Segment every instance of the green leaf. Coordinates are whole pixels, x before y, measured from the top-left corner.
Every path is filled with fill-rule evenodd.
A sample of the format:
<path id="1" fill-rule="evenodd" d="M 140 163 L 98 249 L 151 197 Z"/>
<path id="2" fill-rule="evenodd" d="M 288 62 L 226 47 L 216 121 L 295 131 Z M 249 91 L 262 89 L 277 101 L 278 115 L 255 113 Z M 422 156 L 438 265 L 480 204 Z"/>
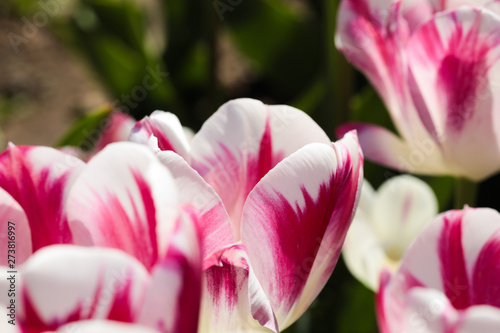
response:
<path id="1" fill-rule="evenodd" d="M 396 132 L 388 111 L 386 107 L 376 91 L 370 86 L 366 86 L 362 91 L 353 97 L 350 103 L 351 115 L 351 120 L 353 121 L 374 124 Z"/>
<path id="2" fill-rule="evenodd" d="M 56 144 L 55 147 L 70 146 L 77 146 L 85 150 L 89 150 L 95 143 L 98 138 L 94 135 L 96 128 L 100 134 L 100 129 L 112 111 L 111 105 L 107 105 L 98 109 L 97 109 L 86 115 L 76 122 L 62 137 Z M 91 145 L 82 145 L 87 142 Z"/>

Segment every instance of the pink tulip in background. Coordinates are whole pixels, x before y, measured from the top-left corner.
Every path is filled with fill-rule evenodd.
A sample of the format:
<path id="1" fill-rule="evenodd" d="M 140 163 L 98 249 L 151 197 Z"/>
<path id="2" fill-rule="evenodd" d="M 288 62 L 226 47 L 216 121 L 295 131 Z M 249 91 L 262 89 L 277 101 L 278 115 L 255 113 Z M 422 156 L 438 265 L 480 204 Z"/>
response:
<path id="1" fill-rule="evenodd" d="M 135 119 L 129 115 L 117 110 L 109 110 L 107 116 L 98 123 L 96 128 L 91 131 L 81 131 L 87 138 L 81 142 L 78 147 L 72 146 L 64 146 L 58 149 L 66 153 L 75 156 L 82 160 L 87 161 L 93 156 L 101 150 L 105 148 L 108 144 L 116 142 L 127 141 L 131 130 L 135 123 Z"/>
<path id="2" fill-rule="evenodd" d="M 451 333 L 489 333 L 500 332 L 500 291 L 499 287 L 500 275 L 500 214 L 492 209 L 484 208 L 466 208 L 459 211 L 450 211 L 442 214 L 427 227 L 417 238 L 405 255 L 397 273 L 391 277 L 387 274 L 383 277 L 377 298 L 378 318 L 381 333 L 420 332 Z"/>
<path id="3" fill-rule="evenodd" d="M 204 291 L 199 330 L 204 332 L 265 331 L 281 331 L 296 321 L 317 296 L 333 271 L 354 213 L 362 179 L 363 158 L 355 134 L 349 133 L 340 141 L 332 143 L 318 125 L 306 114 L 289 106 L 269 106 L 252 99 L 241 99 L 226 103 L 208 119 L 189 145 L 174 114 L 158 111 L 138 122 L 132 132 L 131 140 L 147 144 L 157 151 L 157 156 L 171 171 L 180 189 L 181 201 L 191 201 L 198 210 L 204 243 L 203 258 L 203 285 Z"/>
<path id="4" fill-rule="evenodd" d="M 7 248 L 7 220 L 15 223 L 16 239 L 16 293 L 16 322 L 21 332 L 67 331 L 73 329 L 91 332 L 118 331 L 197 332 L 201 287 L 201 258 L 200 237 L 193 208 L 180 204 L 174 180 L 169 172 L 148 148 L 133 142 L 109 144 L 86 164 L 73 157 L 48 147 L 10 147 L 0 156 L 2 197 L 1 204 L 2 230 L 0 236 L 0 247 Z M 7 293 L 0 295 L 3 312 L 8 302 Z M 8 290 L 9 280 L 1 279 L 2 290 Z M 8 264 L 3 258 L 1 265 Z"/>
<path id="5" fill-rule="evenodd" d="M 360 142 L 366 156 L 374 161 L 400 170 L 423 174 L 441 175 L 446 174 L 480 181 L 500 170 L 500 106 L 499 102 L 500 88 L 499 56 L 500 50 L 500 4 L 496 1 L 457 1 L 343 0 L 339 10 L 336 44 L 346 57 L 366 75 L 384 100 L 400 137 L 383 128 L 374 125 L 353 123 L 342 126 L 339 130 L 340 134 L 357 128 Z"/>

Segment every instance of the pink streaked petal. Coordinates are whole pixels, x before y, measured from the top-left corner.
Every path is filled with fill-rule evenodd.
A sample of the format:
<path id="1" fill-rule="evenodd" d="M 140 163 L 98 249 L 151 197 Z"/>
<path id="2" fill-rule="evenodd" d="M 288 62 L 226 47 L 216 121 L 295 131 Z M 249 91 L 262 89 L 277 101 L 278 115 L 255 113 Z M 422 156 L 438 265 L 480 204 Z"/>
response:
<path id="1" fill-rule="evenodd" d="M 106 125 L 102 132 L 101 136 L 99 140 L 96 144 L 94 151 L 98 152 L 104 148 L 107 145 L 114 142 L 127 141 L 130 135 L 130 133 L 136 122 L 134 118 L 124 113 L 117 111 L 113 111 L 109 116 L 107 120 Z"/>
<path id="2" fill-rule="evenodd" d="M 442 228 L 438 240 L 438 253 L 440 261 L 440 269 L 443 282 L 444 292 L 455 308 L 462 309 L 468 307 L 471 303 L 469 292 L 470 285 L 465 262 L 465 256 L 462 243 L 462 225 L 463 211 L 445 213 L 442 217 Z"/>
<path id="3" fill-rule="evenodd" d="M 143 144 L 147 144 L 152 134 L 158 141 L 158 146 L 161 151 L 169 150 L 174 151 L 185 158 L 188 158 L 189 146 L 188 140 L 180 123 L 178 118 L 173 113 L 161 111 L 154 111 L 152 114 L 137 122 L 133 129 L 129 139 L 131 141 Z"/>
<path id="4" fill-rule="evenodd" d="M 407 23 L 412 35 L 420 26 L 432 18 L 436 11 L 436 9 L 430 1 L 412 0 L 406 0 L 402 2 L 402 15 Z"/>
<path id="5" fill-rule="evenodd" d="M 400 269 L 389 282 L 382 286 L 377 304 L 379 321 L 383 333 L 389 333 L 406 331 L 413 332 L 412 323 L 427 323 L 426 329 L 433 328 L 428 332 L 472 332 L 469 329 L 489 326 L 479 326 L 476 319 L 473 324 L 468 324 L 468 315 L 480 309 L 498 309 L 500 297 L 497 290 L 500 272 L 497 268 L 500 255 L 500 213 L 487 208 L 473 209 L 467 207 L 463 210 L 445 212 L 428 225 L 411 246 L 403 259 Z M 497 327 L 493 322 L 490 328 Z M 478 328 L 477 332 L 487 331 Z"/>
<path id="6" fill-rule="evenodd" d="M 381 271 L 379 279 L 380 283 L 378 287 L 378 291 L 376 295 L 375 301 L 376 307 L 376 313 L 378 325 L 381 333 L 388 333 L 392 332 L 391 326 L 394 325 L 391 321 L 392 317 L 388 316 L 388 312 L 386 309 L 386 302 L 388 301 L 387 292 L 391 277 L 391 271 L 385 269 Z"/>
<path id="7" fill-rule="evenodd" d="M 459 254 L 453 250 L 460 250 L 453 247 L 455 243 L 445 242 L 447 235 L 454 235 L 453 241 L 457 241 L 458 231 L 452 227 L 455 221 L 459 220 L 462 213 L 461 211 L 450 211 L 440 215 L 425 228 L 414 241 L 403 257 L 399 271 L 411 277 L 417 281 L 423 286 L 443 291 L 447 288 L 453 293 L 454 289 L 456 294 L 462 287 L 454 283 L 454 275 L 451 281 L 444 281 L 442 273 L 452 276 L 451 269 L 454 262 L 459 262 Z M 447 253 L 456 255 L 455 259 L 448 261 L 445 257 Z M 448 222 L 448 227 L 445 227 L 445 218 Z M 412 286 L 405 286 L 406 290 Z M 440 261 L 444 258 L 445 262 Z"/>
<path id="8" fill-rule="evenodd" d="M 149 328 L 145 326 L 135 324 L 123 323 L 114 321 L 106 320 L 85 320 L 77 322 L 68 324 L 63 326 L 56 331 L 51 333 L 68 333 L 72 332 L 79 333 L 160 333 L 160 331 L 154 330 Z"/>
<path id="9" fill-rule="evenodd" d="M 149 270 L 161 254 L 165 252 L 173 224 L 177 214 L 177 193 L 174 180 L 169 172 L 148 148 L 139 144 L 128 142 L 110 144 L 93 158 L 89 162 L 73 186 L 68 201 L 69 220 L 76 244 L 105 246 L 121 249 L 139 259 Z"/>
<path id="10" fill-rule="evenodd" d="M 404 49 L 410 33 L 408 24 L 404 21 L 401 15 L 401 1 L 391 0 L 374 1 L 370 0 L 343 0 L 339 9 L 335 42 L 337 47 L 346 57 L 350 61 L 366 75 L 383 98 L 400 130 L 413 124 L 405 124 L 406 112 L 411 103 L 406 86 L 406 60 Z"/>
<path id="11" fill-rule="evenodd" d="M 239 331 L 252 332 L 262 331 L 266 327 L 274 332 L 278 332 L 278 327 L 270 304 L 263 290 L 250 267 L 245 247 L 241 245 L 235 245 L 216 253 L 210 261 L 203 273 L 203 289 L 202 308 L 199 328 L 199 332 L 232 332 Z"/>
<path id="12" fill-rule="evenodd" d="M 334 268 L 344 241 L 346 233 L 352 219 L 361 185 L 363 159 L 355 136 L 350 132 L 344 139 L 332 145 L 314 144 L 307 145 L 285 159 L 266 175 L 251 193 L 245 205 L 242 220 L 242 241 L 247 246 L 250 259 L 256 275 L 269 298 L 281 329 L 285 328 L 298 318 L 320 292 Z"/>
<path id="13" fill-rule="evenodd" d="M 500 101 L 495 97 L 499 91 L 496 79 L 500 73 L 500 18 L 488 10 L 461 6 L 459 9 L 437 16 L 420 28 L 413 36 L 408 45 L 408 60 L 411 73 L 409 85 L 416 108 L 424 125 L 443 150 L 448 164 L 454 168 L 453 173 L 477 180 L 485 178 L 497 170 L 500 163 L 500 155 L 496 137 L 499 130 L 494 110 L 500 108 Z M 483 121 L 491 118 L 494 121 Z"/>
<path id="14" fill-rule="evenodd" d="M 464 209 L 463 220 L 463 234 L 467 236 L 462 239 L 464 251 L 466 266 L 468 274 L 468 279 L 472 282 L 475 269 L 476 261 L 480 255 L 480 253 L 484 251 L 484 246 L 490 241 L 500 228 L 500 215 L 496 210 L 487 208 L 476 209 L 466 208 Z"/>
<path id="15" fill-rule="evenodd" d="M 36 251 L 44 246 L 61 243 L 69 243 L 73 240 L 63 208 L 67 193 L 74 179 L 85 163 L 73 156 L 65 154 L 55 149 L 47 147 L 23 146 L 10 145 L 5 152 L 0 155 L 0 186 L 21 206 L 28 220 L 32 236 L 37 235 L 31 238 L 32 251 Z"/>
<path id="16" fill-rule="evenodd" d="M 435 14 L 439 15 L 441 12 L 458 8 L 465 5 L 470 6 L 487 8 L 494 11 L 494 4 L 499 0 L 427 0 L 423 1 L 419 0 L 404 0 L 402 5 L 403 9 L 402 14 L 409 26 L 412 33 L 414 32 L 433 17 Z"/>
<path id="17" fill-rule="evenodd" d="M 206 121 L 202 128 L 193 138 L 190 164 L 212 186 L 222 199 L 230 218 L 236 239 L 240 239 L 240 219 L 243 206 L 247 196 L 260 179 L 280 161 L 299 148 L 311 142 L 319 142 L 328 143 L 329 139 L 321 129 L 311 118 L 301 111 L 287 106 L 268 106 L 259 101 L 250 99 L 237 99 L 229 102 L 220 107 L 218 111 Z"/>
<path id="18" fill-rule="evenodd" d="M 145 297 L 144 304 L 138 322 L 163 332 L 193 333 L 197 332 L 201 292 L 201 236 L 197 226 L 196 215 L 191 209 L 187 209 L 185 214 L 178 220 L 165 257 L 161 259 L 154 267 L 152 273 L 152 279 Z"/>
<path id="19" fill-rule="evenodd" d="M 112 249 L 92 248 L 69 245 L 54 245 L 39 251 L 26 262 L 20 273 L 18 320 L 22 327 L 29 332 L 43 332 L 47 330 L 55 330 L 66 323 L 88 319 L 106 319 L 125 322 L 133 322 L 137 317 L 149 279 L 148 273 L 138 261 L 122 252 Z"/>
<path id="20" fill-rule="evenodd" d="M 500 289 L 498 283 L 500 276 L 500 228 L 493 233 L 488 241 L 484 245 L 475 262 L 473 273 L 473 288 L 471 298 L 472 304 L 487 304 L 495 307 L 500 308 Z"/>
<path id="21" fill-rule="evenodd" d="M 203 239 L 203 258 L 205 259 L 211 255 L 234 242 L 233 233 L 229 219 L 222 202 L 220 198 L 213 188 L 180 156 L 173 152 L 169 151 L 161 151 L 156 154 L 159 159 L 169 170 L 174 178 L 176 185 L 179 190 L 179 203 L 184 204 L 190 203 L 196 208 L 199 218 L 199 222 Z"/>
<path id="22" fill-rule="evenodd" d="M 8 266 L 8 259 L 15 259 L 15 265 L 21 264 L 32 254 L 32 247 L 30 225 L 22 207 L 4 190 L 0 187 L 0 248 L 4 250 L 6 254 L 0 261 L 0 266 Z M 12 232 L 9 237 L 9 231 Z M 12 257 L 8 257 L 9 253 Z"/>
<path id="23" fill-rule="evenodd" d="M 450 211 L 441 215 L 422 232 L 406 253 L 401 266 L 400 272 L 407 272 L 422 282 L 424 286 L 442 291 L 448 298 L 455 308 L 464 309 L 474 305 L 488 304 L 494 306 L 500 306 L 500 295 L 497 289 L 497 282 L 500 277 L 500 273 L 496 264 L 500 257 L 500 214 L 493 210 L 484 208 L 478 209 L 466 208 L 460 211 Z"/>
<path id="24" fill-rule="evenodd" d="M 497 281 L 500 277 L 500 272 L 498 266 L 500 251 L 500 215 L 496 210 L 484 208 L 479 209 L 465 209 L 462 226 L 464 238 L 462 242 L 464 250 L 468 279 L 472 282 L 471 291 L 471 300 L 472 304 L 488 304 L 494 306 L 500 307 L 500 295 L 496 289 Z"/>
<path id="25" fill-rule="evenodd" d="M 434 142 L 429 138 L 417 142 L 417 147 L 411 147 L 405 142 L 394 134 L 386 129 L 375 125 L 359 123 L 348 123 L 337 128 L 337 136 L 341 137 L 349 131 L 356 130 L 360 144 L 367 159 L 398 170 L 421 174 L 446 174 L 448 170 L 438 157 L 439 151 Z"/>
<path id="26" fill-rule="evenodd" d="M 414 276 L 409 272 L 401 270 L 398 273 L 391 276 L 390 272 L 387 269 L 381 272 L 380 281 L 380 287 L 376 297 L 377 317 L 381 333 L 389 333 L 404 332 L 403 328 L 405 324 L 405 314 L 408 308 L 407 291 L 413 288 L 423 287 L 423 284 Z"/>

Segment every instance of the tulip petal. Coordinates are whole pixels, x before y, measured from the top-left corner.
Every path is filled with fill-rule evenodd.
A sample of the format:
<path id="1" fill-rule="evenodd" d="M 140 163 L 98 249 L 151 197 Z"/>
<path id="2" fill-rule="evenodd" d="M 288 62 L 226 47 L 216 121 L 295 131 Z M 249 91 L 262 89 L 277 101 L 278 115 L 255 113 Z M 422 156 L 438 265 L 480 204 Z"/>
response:
<path id="1" fill-rule="evenodd" d="M 389 291 L 391 286 L 391 279 L 392 277 L 391 272 L 385 269 L 380 272 L 380 282 L 379 286 L 378 291 L 375 298 L 377 321 L 380 333 L 385 333 L 398 332 L 392 328 L 396 325 L 401 325 L 399 320 L 401 316 L 390 316 L 394 313 L 398 313 L 398 310 L 401 311 L 401 307 L 398 301 L 397 297 L 389 297 L 392 296 Z"/>
<path id="2" fill-rule="evenodd" d="M 193 137 L 191 152 L 191 166 L 212 186 L 222 199 L 231 220 L 236 239 L 240 239 L 240 218 L 244 203 L 249 193 L 261 178 L 281 160 L 306 144 L 313 142 L 329 143 L 329 139 L 319 126 L 308 116 L 300 110 L 287 106 L 267 106 L 259 101 L 248 99 L 241 99 L 227 102 L 211 117 L 207 120 L 199 132 Z"/>
<path id="3" fill-rule="evenodd" d="M 8 260 L 11 259 L 15 266 L 22 264 L 32 253 L 32 247 L 30 226 L 25 213 L 21 206 L 4 190 L 0 187 L 0 248 L 5 250 L 5 254 L 0 260 L 0 266 L 8 266 Z M 9 236 L 9 231 L 11 232 Z"/>
<path id="4" fill-rule="evenodd" d="M 391 132 L 384 128 L 374 125 L 358 123 L 348 123 L 337 128 L 337 136 L 340 137 L 349 131 L 356 130 L 363 153 L 367 158 L 373 161 L 395 169 L 407 172 L 422 174 L 446 174 L 450 171 L 443 162 L 438 148 L 434 142 L 429 137 L 414 141 L 415 147 L 411 146 Z"/>
<path id="5" fill-rule="evenodd" d="M 463 212 L 459 211 L 452 211 L 441 215 L 426 228 L 419 236 L 408 250 L 403 260 L 400 270 L 406 273 L 421 284 L 421 285 L 443 291 L 447 288 L 450 292 L 460 296 L 465 287 L 458 279 L 467 279 L 465 275 L 462 247 L 461 243 L 462 237 L 462 231 L 460 225 L 463 216 Z M 460 274 L 451 280 L 443 281 L 441 273 L 449 277 L 456 274 Z"/>
<path id="6" fill-rule="evenodd" d="M 319 144 L 309 144 L 282 161 L 262 179 L 250 194 L 245 205 L 242 220 L 242 241 L 247 246 L 250 259 L 256 275 L 269 298 L 281 329 L 285 328 L 298 318 L 317 296 L 331 274 L 336 263 L 354 212 L 362 179 L 362 156 L 355 135 L 349 132 L 343 140 L 331 145 Z"/>
<path id="7" fill-rule="evenodd" d="M 68 333 L 72 332 L 83 333 L 160 333 L 160 331 L 154 330 L 144 326 L 140 325 L 116 322 L 115 321 L 97 320 L 89 320 L 85 321 L 80 321 L 75 323 L 71 323 L 63 326 L 56 331 L 51 333 Z"/>
<path id="8" fill-rule="evenodd" d="M 372 189 L 364 184 L 360 202 L 367 201 L 372 197 L 370 205 L 359 205 L 353 222 L 347 236 L 343 252 L 346 263 L 352 273 L 360 280 L 374 290 L 377 290 L 379 283 L 379 275 L 384 267 L 395 272 L 404 253 L 411 243 L 425 226 L 432 221 L 437 214 L 437 201 L 432 190 L 425 182 L 409 175 L 402 175 L 390 179 L 381 186 L 376 194 L 372 193 Z"/>
<path id="9" fill-rule="evenodd" d="M 383 98 L 392 115 L 394 121 L 401 132 L 406 132 L 415 124 L 408 123 L 408 113 L 406 112 L 410 105 L 411 100 L 406 87 L 406 62 L 404 54 L 404 49 L 409 38 L 409 28 L 402 18 L 401 13 L 401 1 L 387 0 L 378 1 L 368 0 L 345 0 L 340 3 L 335 40 L 336 46 L 346 57 L 350 61 L 366 75 Z"/>
<path id="10" fill-rule="evenodd" d="M 400 270 L 409 280 L 418 281 L 419 285 L 438 290 L 444 293 L 455 309 L 465 309 L 471 306 L 485 304 L 498 307 L 500 303 L 500 294 L 497 287 L 498 276 L 500 276 L 497 263 L 500 258 L 500 214 L 493 210 L 484 208 L 478 209 L 467 208 L 462 211 L 451 211 L 441 215 L 423 231 L 408 250 L 403 260 Z M 417 284 L 413 283 L 401 287 L 403 291 Z"/>
<path id="11" fill-rule="evenodd" d="M 150 115 L 137 122 L 133 129 L 129 139 L 131 141 L 143 144 L 147 144 L 152 134 L 158 141 L 158 148 L 163 151 L 169 150 L 173 151 L 186 158 L 188 157 L 189 147 L 189 143 L 179 120 L 173 113 L 161 111 L 155 111 Z"/>
<path id="12" fill-rule="evenodd" d="M 499 15 L 500 13 L 500 2 L 497 0 L 486 0 L 488 1 L 484 4 L 484 8 L 486 8 L 490 10 L 496 14 Z"/>
<path id="13" fill-rule="evenodd" d="M 388 318 L 391 326 L 381 326 L 381 333 L 403 332 L 414 333 L 431 333 L 440 332 L 473 333 L 477 332 L 486 333 L 498 332 L 500 328 L 500 309 L 492 306 L 484 305 L 474 306 L 461 311 L 457 310 L 443 293 L 437 290 L 429 288 L 416 287 L 410 290 L 407 295 L 401 295 L 404 299 L 402 303 L 395 304 L 398 308 L 400 318 L 392 313 L 392 316 Z M 399 295 L 390 295 L 393 297 Z M 379 312 L 379 320 L 381 319 Z"/>
<path id="14" fill-rule="evenodd" d="M 406 317 L 404 323 L 404 328 L 402 332 L 414 333 L 455 332 L 454 328 L 459 317 L 457 312 L 449 302 L 445 295 L 441 292 L 432 289 L 424 288 L 413 288 L 408 295 L 407 304 L 408 308 L 405 313 Z"/>
<path id="15" fill-rule="evenodd" d="M 500 308 L 500 291 L 498 287 L 498 280 L 500 276 L 500 267 L 498 263 L 500 262 L 500 227 L 491 236 L 482 248 L 476 259 L 473 270 L 472 279 L 472 288 L 470 300 L 473 304 L 488 304 Z"/>
<path id="16" fill-rule="evenodd" d="M 423 24 L 432 18 L 433 15 L 438 11 L 444 10 L 436 8 L 437 6 L 441 6 L 442 2 L 429 1 L 411 0 L 406 0 L 402 2 L 402 15 L 407 23 L 411 33 L 412 34 Z M 448 3 L 451 1 L 445 1 Z"/>
<path id="17" fill-rule="evenodd" d="M 477 306 L 467 310 L 465 315 L 465 319 L 463 319 L 457 330 L 457 333 L 475 333 L 479 332 L 484 333 L 496 333 L 500 331 L 500 309 L 489 306 Z"/>
<path id="18" fill-rule="evenodd" d="M 437 200 L 431 188 L 424 182 L 410 175 L 405 175 L 394 177 L 385 182 L 378 190 L 376 198 L 373 203 L 372 220 L 373 226 L 379 240 L 384 244 L 386 252 L 395 260 L 399 261 L 410 244 L 417 236 L 423 228 L 435 218 L 438 212 Z"/>
<path id="19" fill-rule="evenodd" d="M 28 220 L 31 234 L 32 251 L 36 251 L 42 247 L 47 245 L 72 242 L 72 237 L 65 213 L 63 211 L 63 206 L 66 199 L 67 192 L 74 178 L 84 163 L 77 158 L 48 147 L 22 146 L 10 145 L 5 152 L 0 155 L 0 186 L 21 206 Z"/>
<path id="20" fill-rule="evenodd" d="M 359 216 L 359 209 L 346 237 L 343 252 L 343 257 L 346 265 L 351 273 L 360 281 L 372 290 L 377 291 L 379 284 L 379 275 L 383 267 L 391 266 L 391 263 L 384 251 L 384 249 L 376 237 L 375 233 L 368 220 Z"/>
<path id="21" fill-rule="evenodd" d="M 160 260 L 153 268 L 151 281 L 148 291 L 145 296 L 144 304 L 137 322 L 151 327 L 163 332 L 190 333 L 196 333 L 198 325 L 201 291 L 201 236 L 196 224 L 196 214 L 187 210 L 185 215 L 178 220 L 165 257 Z"/>
<path id="22" fill-rule="evenodd" d="M 174 221 L 177 215 L 177 195 L 174 181 L 168 171 L 148 148 L 139 144 L 128 142 L 120 142 L 109 145 L 90 160 L 72 188 L 68 201 L 69 220 L 76 244 L 105 246 L 121 249 L 137 258 L 149 269 L 165 251 Z"/>
<path id="23" fill-rule="evenodd" d="M 27 261 L 20 272 L 21 278 L 18 289 L 21 296 L 19 300 L 18 319 L 21 326 L 29 332 L 42 332 L 46 330 L 54 330 L 67 323 L 80 320 L 91 319 L 106 319 L 125 322 L 133 322 L 138 314 L 149 278 L 147 271 L 138 261 L 121 251 L 110 249 L 81 247 L 70 245 L 55 245 L 40 250 Z"/>
<path id="24" fill-rule="evenodd" d="M 123 141 L 127 141 L 130 135 L 130 133 L 135 124 L 135 120 L 130 115 L 117 111 L 115 111 L 110 114 L 102 133 L 96 145 L 94 150 L 97 152 L 101 150 L 106 146 L 111 143 Z"/>
<path id="25" fill-rule="evenodd" d="M 379 285 L 379 275 L 383 268 L 392 265 L 385 253 L 383 246 L 377 238 L 370 221 L 372 212 L 373 204 L 376 194 L 370 184 L 364 180 L 357 210 L 353 221 L 348 231 L 343 249 L 343 256 L 345 263 L 349 270 L 355 277 L 369 288 L 376 291 Z"/>
<path id="26" fill-rule="evenodd" d="M 203 285 L 204 289 L 202 301 L 202 306 L 199 329 L 200 332 L 249 332 L 268 331 L 264 326 L 274 332 L 279 331 L 271 306 L 250 265 L 244 246 L 240 245 L 234 245 L 217 253 L 210 259 L 210 263 L 203 273 Z"/>
<path id="27" fill-rule="evenodd" d="M 497 136 L 500 129 L 496 124 L 494 111 L 500 108 L 499 100 L 495 98 L 499 91 L 495 79 L 500 73 L 500 40 L 499 17 L 488 10 L 468 7 L 462 7 L 456 10 L 435 17 L 416 31 L 408 45 L 408 59 L 411 76 L 409 82 L 414 102 L 423 124 L 444 152 L 449 167 L 454 169 L 456 175 L 469 177 L 475 180 L 482 179 L 499 170 L 500 158 Z"/>
<path id="28" fill-rule="evenodd" d="M 204 259 L 234 242 L 233 233 L 229 219 L 221 199 L 215 191 L 182 157 L 171 151 L 161 151 L 156 154 L 159 159 L 169 170 L 172 174 L 179 192 L 179 200 L 181 204 L 191 203 L 197 210 L 197 212 L 203 240 L 203 257 Z"/>

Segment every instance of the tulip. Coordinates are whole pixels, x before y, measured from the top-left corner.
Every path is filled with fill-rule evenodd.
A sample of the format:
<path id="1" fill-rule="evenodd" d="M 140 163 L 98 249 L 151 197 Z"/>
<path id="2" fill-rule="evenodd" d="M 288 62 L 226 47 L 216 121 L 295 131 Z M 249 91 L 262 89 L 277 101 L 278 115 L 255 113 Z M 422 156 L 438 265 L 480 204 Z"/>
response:
<path id="1" fill-rule="evenodd" d="M 52 245 L 37 251 L 18 269 L 16 287 L 17 293 L 15 325 L 19 326 L 22 332 L 41 332 L 61 330 L 66 324 L 82 321 L 105 320 L 114 323 L 130 324 L 125 326 L 143 325 L 159 332 L 196 332 L 197 323 L 197 306 L 182 308 L 187 302 L 185 298 L 191 294 L 189 288 L 197 288 L 194 284 L 188 286 L 186 282 L 196 277 L 187 276 L 191 271 L 182 272 L 184 260 L 180 260 L 179 249 L 174 247 L 169 248 L 170 254 L 165 256 L 150 273 L 137 259 L 119 250 L 93 247 L 83 247 L 71 245 Z M 9 290 L 1 281 L 2 290 Z"/>
<path id="2" fill-rule="evenodd" d="M 467 208 L 442 214 L 425 228 L 408 250 L 403 259 L 399 269 L 392 278 L 386 272 L 383 277 L 377 299 L 378 321 L 382 333 L 418 332 L 441 333 L 455 332 L 460 333 L 471 333 L 476 332 L 491 333 L 500 331 L 500 290 L 497 285 L 500 280 L 500 214 L 492 209 L 484 208 L 473 209 Z"/>
<path id="3" fill-rule="evenodd" d="M 499 109 L 498 98 L 500 87 L 497 83 L 499 64 L 498 60 L 500 28 L 500 7 L 494 0 L 484 5 L 485 1 L 402 1 L 344 0 L 340 6 L 336 39 L 336 45 L 356 67 L 365 73 L 384 101 L 400 137 L 379 126 L 353 123 L 342 126 L 339 130 L 340 135 L 351 129 L 357 129 L 361 145 L 367 157 L 378 163 L 401 170 L 420 174 L 439 175 L 451 175 L 477 181 L 484 179 L 500 170 L 500 118 L 496 117 Z M 464 3 L 468 3 L 482 7 L 458 6 Z"/>
<path id="4" fill-rule="evenodd" d="M 359 206 L 347 235 L 343 251 L 343 257 L 348 268 L 353 275 L 370 289 L 378 291 L 380 273 L 385 269 L 394 272 L 398 268 L 401 258 L 411 243 L 425 226 L 434 219 L 437 214 L 437 200 L 431 188 L 424 182 L 410 175 L 404 175 L 391 178 L 387 181 L 375 192 L 369 183 L 365 180 L 363 184 Z"/>
<path id="5" fill-rule="evenodd" d="M 48 159 L 63 153 L 47 148 L 25 148 L 11 147 L 0 158 L 9 159 L 12 173 L 0 173 L 0 179 L 8 179 L 3 184 L 17 184 L 4 187 L 4 193 L 15 193 L 14 198 L 24 199 L 24 192 L 33 195 L 32 203 L 40 202 L 59 209 L 38 207 L 40 215 L 36 221 L 44 226 L 30 225 L 31 210 L 23 209 L 28 222 L 17 219 L 23 215 L 15 199 L 0 201 L 5 208 L 2 216 L 16 222 L 16 248 L 20 250 L 35 244 L 25 260 L 15 264 L 18 273 L 16 290 L 17 323 L 23 332 L 65 331 L 78 328 L 87 331 L 140 331 L 144 326 L 156 332 L 197 332 L 201 292 L 201 260 L 200 233 L 196 223 L 197 217 L 191 206 L 180 204 L 175 183 L 169 171 L 146 146 L 128 142 L 111 144 L 95 155 L 85 166 L 82 161 L 77 175 L 68 182 L 69 176 L 57 170 L 57 160 Z M 52 196 L 50 186 L 59 175 L 59 188 L 66 184 L 64 195 Z M 42 231 L 53 236 L 52 242 L 36 243 L 45 237 Z M 3 308 L 10 301 L 2 293 L 0 300 Z M 0 246 L 7 249 L 7 237 L 1 237 Z M 8 282 L 4 279 L 0 284 L 2 291 Z M 22 231 L 34 238 L 20 236 Z M 44 155 L 33 153 L 40 149 Z M 54 220 L 44 220 L 51 215 Z"/>
<path id="6" fill-rule="evenodd" d="M 298 319 L 320 292 L 334 269 L 355 209 L 362 177 L 363 158 L 355 134 L 349 133 L 340 141 L 332 143 L 318 125 L 303 112 L 288 106 L 269 106 L 248 98 L 227 102 L 208 119 L 189 145 L 183 136 L 180 124 L 172 114 L 156 112 L 137 123 L 131 134 L 131 140 L 147 144 L 157 152 L 157 156 L 172 172 L 176 181 L 191 186 L 181 186 L 181 197 L 190 198 L 199 212 L 204 246 L 203 255 L 203 296 L 199 332 L 270 331 L 279 332 Z"/>

